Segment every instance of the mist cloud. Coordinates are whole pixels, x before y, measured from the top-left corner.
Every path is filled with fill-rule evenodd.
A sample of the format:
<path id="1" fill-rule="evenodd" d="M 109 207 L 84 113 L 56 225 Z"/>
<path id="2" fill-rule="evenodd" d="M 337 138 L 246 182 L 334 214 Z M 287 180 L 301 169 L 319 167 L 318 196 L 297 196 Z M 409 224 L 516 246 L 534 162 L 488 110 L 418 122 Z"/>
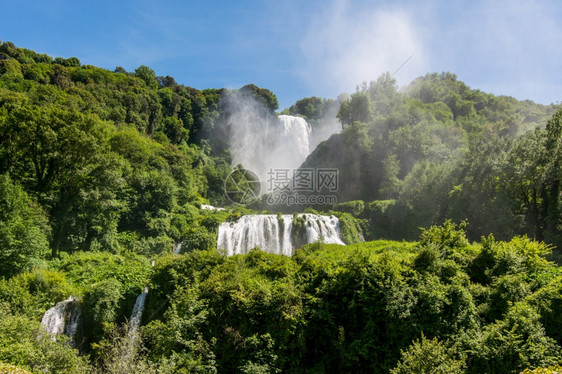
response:
<path id="1" fill-rule="evenodd" d="M 395 76 L 401 86 L 426 73 L 451 71 L 470 86 L 498 95 L 511 95 L 521 100 L 529 99 L 548 104 L 560 96 L 559 66 L 562 59 L 562 51 L 558 46 L 562 41 L 562 26 L 559 21 L 562 3 L 549 0 L 532 2 L 500 0 L 496 1 L 450 2 L 429 1 L 423 3 L 401 2 L 397 5 L 383 2 L 364 2 L 349 0 L 333 0 L 310 17 L 310 21 L 299 41 L 301 58 L 300 73 L 309 86 L 326 97 L 334 98 L 341 92 L 352 92 L 360 82 L 373 80 L 386 71 L 393 73 L 410 55 L 415 55 Z"/>
<path id="2" fill-rule="evenodd" d="M 559 22 L 560 3 L 549 1 L 532 2 L 526 1 L 503 1 L 491 2 L 481 1 L 462 12 L 457 12 L 456 27 L 452 30 L 445 30 L 442 25 L 434 26 L 432 66 L 457 73 L 460 79 L 472 86 L 491 93 L 514 96 L 519 99 L 530 99 L 544 103 L 550 103 L 554 97 L 560 97 L 560 89 L 559 68 L 562 57 L 562 51 L 558 47 L 562 41 L 562 28 Z M 462 49 L 454 47 L 462 41 Z"/>
<path id="3" fill-rule="evenodd" d="M 414 56 L 395 76 L 400 84 L 405 84 L 426 72 L 425 51 L 419 30 L 408 13 L 399 9 L 373 9 L 346 1 L 336 0 L 312 17 L 310 25 L 300 44 L 303 60 L 303 76 L 309 85 L 319 88 L 324 92 L 331 92 L 334 97 L 343 92 L 353 92 L 357 85 L 364 81 L 374 80 L 381 74 L 387 71 L 394 72 L 413 54 Z"/>
<path id="4" fill-rule="evenodd" d="M 224 122 L 218 125 L 222 128 L 211 135 L 222 138 L 226 141 L 231 154 L 233 167 L 240 165 L 256 174 L 264 184 L 268 179 L 268 172 L 278 170 L 288 172 L 300 167 L 310 152 L 310 143 L 312 138 L 310 126 L 301 118 L 290 116 L 278 116 L 271 112 L 252 96 L 242 94 L 238 91 L 233 91 L 223 97 L 222 105 L 227 114 Z M 316 139 L 324 134 L 316 134 Z M 314 140 L 320 141 L 325 139 Z"/>

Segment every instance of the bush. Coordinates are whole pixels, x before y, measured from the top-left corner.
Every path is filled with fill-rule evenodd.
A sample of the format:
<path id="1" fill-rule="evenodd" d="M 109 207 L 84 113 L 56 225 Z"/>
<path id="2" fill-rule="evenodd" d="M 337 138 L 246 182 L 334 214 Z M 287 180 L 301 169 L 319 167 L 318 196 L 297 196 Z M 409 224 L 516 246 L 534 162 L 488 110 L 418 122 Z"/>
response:
<path id="1" fill-rule="evenodd" d="M 557 374 L 562 373 L 562 366 L 558 365 L 553 366 L 539 368 L 536 368 L 532 370 L 530 369 L 526 369 L 520 373 L 523 374 Z"/>
<path id="2" fill-rule="evenodd" d="M 465 363 L 459 358 L 455 348 L 453 348 L 435 338 L 429 340 L 422 334 L 421 338 L 413 342 L 409 347 L 401 352 L 401 358 L 396 367 L 389 372 L 392 374 L 432 373 L 447 374 L 456 374 L 464 373 L 464 369 Z"/>
<path id="3" fill-rule="evenodd" d="M 355 218 L 349 213 L 342 213 L 338 215 L 340 223 L 340 235 L 343 242 L 347 244 L 352 244 L 365 241 L 364 239 L 360 220 Z"/>
<path id="4" fill-rule="evenodd" d="M 115 279 L 111 278 L 95 284 L 90 287 L 84 295 L 82 304 L 84 312 L 84 335 L 90 339 L 90 342 L 98 341 L 102 338 L 104 331 L 104 325 L 111 325 L 117 322 L 118 317 L 122 315 L 122 302 L 125 298 L 123 290 L 123 285 Z"/>
<path id="5" fill-rule="evenodd" d="M 5 303 L 0 303 L 0 338 L 0 361 L 13 364 L 33 372 L 52 373 L 88 373 L 88 367 L 85 359 L 79 355 L 76 349 L 71 348 L 66 337 L 58 337 L 55 341 L 48 335 L 38 321 L 29 318 L 21 315 L 13 314 Z"/>
<path id="6" fill-rule="evenodd" d="M 467 373 L 475 373 L 490 372 L 493 368 L 494 372 L 508 372 L 521 371 L 529 367 L 557 364 L 561 353 L 561 347 L 551 338 L 546 336 L 544 328 L 540 322 L 540 317 L 536 310 L 526 303 L 516 303 L 507 313 L 504 319 L 495 322 L 485 327 L 481 335 L 470 343 L 469 351 L 473 351 L 467 361 L 469 369 Z"/>
<path id="7" fill-rule="evenodd" d="M 337 204 L 334 206 L 334 210 L 337 211 L 346 213 L 350 213 L 352 215 L 357 218 L 361 215 L 365 207 L 365 203 L 361 200 L 354 200 L 356 201 L 351 201 Z"/>

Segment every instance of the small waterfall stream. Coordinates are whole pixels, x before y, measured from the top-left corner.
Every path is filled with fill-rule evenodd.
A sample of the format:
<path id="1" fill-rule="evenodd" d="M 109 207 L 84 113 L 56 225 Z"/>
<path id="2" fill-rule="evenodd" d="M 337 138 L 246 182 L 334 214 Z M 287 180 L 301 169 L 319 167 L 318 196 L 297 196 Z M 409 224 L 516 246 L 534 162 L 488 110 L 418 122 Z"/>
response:
<path id="1" fill-rule="evenodd" d="M 139 327 L 141 323 L 142 319 L 142 315 L 144 308 L 145 303 L 148 292 L 148 287 L 145 287 L 144 292 L 138 295 L 133 308 L 129 322 L 129 334 L 131 335 L 135 333 Z"/>
<path id="2" fill-rule="evenodd" d="M 75 345 L 76 336 L 81 322 L 81 309 L 79 308 L 78 301 L 72 296 L 65 300 L 60 302 L 46 311 L 42 318 L 41 323 L 45 328 L 48 333 L 52 334 L 54 340 L 57 335 L 61 335 L 63 334 L 67 336 L 71 339 L 71 345 Z"/>
<path id="3" fill-rule="evenodd" d="M 172 253 L 175 254 L 180 254 L 183 242 L 179 242 L 179 243 L 173 245 L 173 248 Z"/>
<path id="4" fill-rule="evenodd" d="M 314 242 L 322 238 L 325 243 L 345 245 L 340 237 L 339 220 L 334 216 L 325 216 L 307 213 L 298 215 L 299 219 L 304 220 L 304 237 L 299 237 L 299 233 L 294 228 L 293 215 L 248 215 L 240 217 L 236 222 L 224 222 L 219 227 L 216 248 L 226 250 L 227 255 L 244 254 L 253 248 L 258 247 L 267 252 L 291 256 L 296 246 Z"/>

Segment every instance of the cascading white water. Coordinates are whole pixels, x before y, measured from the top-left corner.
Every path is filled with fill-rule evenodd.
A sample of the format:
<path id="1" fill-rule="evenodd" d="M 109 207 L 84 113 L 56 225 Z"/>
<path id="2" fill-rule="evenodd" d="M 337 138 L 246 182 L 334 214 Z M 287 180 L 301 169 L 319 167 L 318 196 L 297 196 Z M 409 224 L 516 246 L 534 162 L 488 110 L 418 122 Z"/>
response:
<path id="1" fill-rule="evenodd" d="M 270 253 L 281 254 L 288 256 L 292 255 L 294 250 L 293 215 L 245 215 L 235 222 L 224 222 L 219 227 L 216 248 L 226 250 L 227 255 L 243 254 L 256 247 Z M 322 238 L 325 243 L 345 245 L 340 237 L 339 222 L 338 218 L 334 216 L 324 216 L 312 214 L 298 214 L 305 220 L 306 243 L 312 243 Z"/>
<path id="2" fill-rule="evenodd" d="M 303 214 L 306 221 L 306 237 L 307 243 L 313 243 L 323 238 L 324 242 L 330 244 L 344 244 L 340 238 L 339 219 L 334 216 L 321 216 L 310 214 Z M 316 218 L 320 217 L 320 219 Z"/>
<path id="3" fill-rule="evenodd" d="M 173 254 L 180 254 L 181 252 L 181 250 L 183 242 L 179 242 L 178 244 L 174 244 L 173 247 Z"/>
<path id="4" fill-rule="evenodd" d="M 75 298 L 71 296 L 66 300 L 60 302 L 46 311 L 42 318 L 41 323 L 45 328 L 47 332 L 53 335 L 53 340 L 58 335 L 64 334 L 71 338 L 71 344 L 74 345 L 75 339 L 81 319 L 81 311 Z"/>
<path id="5" fill-rule="evenodd" d="M 145 287 L 144 292 L 138 295 L 134 305 L 129 323 L 129 335 L 134 334 L 140 325 L 142 319 L 142 315 L 144 308 L 145 303 L 148 292 L 148 287 Z"/>
<path id="6" fill-rule="evenodd" d="M 229 146 L 232 156 L 232 167 L 241 164 L 247 169 L 257 174 L 261 181 L 265 182 L 271 169 L 275 170 L 284 169 L 290 170 L 299 168 L 311 152 L 310 145 L 311 127 L 303 118 L 286 115 L 264 119 L 258 115 L 256 110 L 242 106 L 230 117 Z"/>
<path id="7" fill-rule="evenodd" d="M 284 136 L 279 140 L 282 145 L 281 151 L 285 155 L 278 155 L 282 158 L 288 154 L 294 156 L 295 160 L 295 164 L 290 167 L 293 168 L 297 168 L 302 164 L 310 153 L 309 140 L 311 129 L 308 123 L 303 118 L 286 115 L 280 115 L 278 118 L 282 125 L 284 130 L 283 134 Z"/>
<path id="8" fill-rule="evenodd" d="M 211 205 L 203 204 L 201 206 L 202 211 L 203 210 L 221 211 L 223 211 L 226 209 L 219 207 L 215 207 Z"/>

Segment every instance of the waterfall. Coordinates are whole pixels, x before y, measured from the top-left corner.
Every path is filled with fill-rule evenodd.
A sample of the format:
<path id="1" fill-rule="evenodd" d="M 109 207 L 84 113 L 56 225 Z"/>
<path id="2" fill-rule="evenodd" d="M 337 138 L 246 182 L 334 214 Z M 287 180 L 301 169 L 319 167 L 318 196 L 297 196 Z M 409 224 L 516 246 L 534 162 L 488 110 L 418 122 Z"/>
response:
<path id="1" fill-rule="evenodd" d="M 180 254 L 181 252 L 181 250 L 183 242 L 179 242 L 179 243 L 173 245 L 173 254 Z"/>
<path id="2" fill-rule="evenodd" d="M 70 344 L 74 346 L 76 337 L 81 320 L 81 311 L 75 298 L 71 296 L 66 300 L 60 302 L 46 311 L 42 318 L 41 323 L 45 328 L 47 332 L 53 335 L 53 340 L 58 335 L 64 334 L 72 339 Z"/>
<path id="3" fill-rule="evenodd" d="M 215 207 L 211 205 L 203 204 L 201 204 L 201 209 L 204 210 L 220 211 L 224 211 L 226 209 L 219 207 Z"/>
<path id="4" fill-rule="evenodd" d="M 298 168 L 305 160 L 310 153 L 309 140 L 311 129 L 308 123 L 303 118 L 286 115 L 277 116 L 283 127 L 283 136 L 279 140 L 282 146 L 282 152 L 285 154 L 279 155 L 282 158 L 287 156 L 287 154 L 294 156 L 295 160 L 294 164 L 289 167 L 294 168 Z"/>
<path id="5" fill-rule="evenodd" d="M 312 214 L 299 214 L 298 217 L 303 218 L 304 222 L 305 238 L 297 238 L 299 233 L 293 230 L 293 215 L 249 215 L 243 216 L 235 222 L 224 222 L 219 227 L 216 248 L 226 250 L 227 255 L 243 254 L 256 247 L 270 253 L 281 254 L 288 256 L 292 255 L 296 245 L 300 243 L 306 244 L 314 242 L 322 238 L 325 243 L 345 245 L 340 237 L 339 221 L 337 217 Z"/>
<path id="6" fill-rule="evenodd" d="M 306 221 L 306 239 L 307 243 L 312 243 L 317 241 L 322 237 L 325 243 L 332 244 L 344 244 L 340 238 L 339 223 L 339 219 L 334 216 L 321 216 L 310 214 L 303 214 Z M 320 217 L 320 219 L 316 218 Z"/>
<path id="7" fill-rule="evenodd" d="M 230 117 L 229 145 L 232 155 L 232 167 L 240 164 L 257 175 L 263 183 L 267 180 L 270 169 L 286 169 L 290 170 L 299 168 L 311 152 L 310 145 L 311 127 L 303 118 L 286 115 L 264 118 L 257 115 L 256 111 L 240 109 Z"/>
<path id="8" fill-rule="evenodd" d="M 129 323 L 129 335 L 133 334 L 137 330 L 141 323 L 143 310 L 148 292 L 148 287 L 145 287 L 144 292 L 138 295 L 132 311 L 131 316 Z"/>

